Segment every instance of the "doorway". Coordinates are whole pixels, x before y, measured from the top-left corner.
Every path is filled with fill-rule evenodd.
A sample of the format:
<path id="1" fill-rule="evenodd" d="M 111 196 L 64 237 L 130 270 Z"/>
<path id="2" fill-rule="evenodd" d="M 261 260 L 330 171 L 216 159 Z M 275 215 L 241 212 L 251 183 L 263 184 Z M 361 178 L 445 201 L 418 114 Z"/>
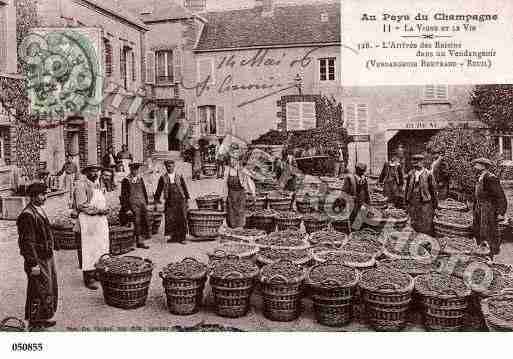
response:
<path id="1" fill-rule="evenodd" d="M 439 132 L 439 130 L 399 130 L 397 134 L 388 142 L 387 156 L 389 161 L 393 154 L 398 154 L 399 156 L 405 172 L 406 173 L 412 168 L 411 157 L 416 154 L 420 154 L 425 152 L 427 148 L 427 145 L 431 138 Z"/>

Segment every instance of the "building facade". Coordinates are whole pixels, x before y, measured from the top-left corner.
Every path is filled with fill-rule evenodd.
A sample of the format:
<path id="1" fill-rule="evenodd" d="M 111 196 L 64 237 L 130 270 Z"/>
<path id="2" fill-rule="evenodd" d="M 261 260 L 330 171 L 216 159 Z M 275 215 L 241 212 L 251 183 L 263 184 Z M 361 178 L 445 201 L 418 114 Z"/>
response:
<path id="1" fill-rule="evenodd" d="M 99 163 L 109 147 L 113 146 L 116 152 L 120 150 L 122 145 L 126 144 L 136 161 L 144 161 L 144 150 L 145 133 L 134 109 L 134 98 L 145 97 L 143 89 L 144 80 L 145 42 L 146 27 L 136 16 L 125 10 L 113 0 L 39 0 L 38 5 L 38 13 L 44 31 L 52 31 L 47 27 L 70 28 L 88 35 L 96 50 L 100 67 L 100 75 L 103 84 L 100 96 L 103 101 L 97 114 L 67 114 L 63 125 L 50 129 L 46 129 L 46 138 L 40 161 L 46 161 L 48 169 L 52 172 L 61 168 L 66 151 L 71 153 L 82 167 L 88 163 Z"/>

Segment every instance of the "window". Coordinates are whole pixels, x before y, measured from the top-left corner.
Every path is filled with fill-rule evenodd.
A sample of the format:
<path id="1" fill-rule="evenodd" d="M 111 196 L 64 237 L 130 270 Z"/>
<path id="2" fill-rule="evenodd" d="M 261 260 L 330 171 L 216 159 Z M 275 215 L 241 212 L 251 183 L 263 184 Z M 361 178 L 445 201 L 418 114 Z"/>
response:
<path id="1" fill-rule="evenodd" d="M 103 40 L 104 48 L 104 55 L 105 71 L 105 75 L 107 76 L 111 76 L 112 74 L 112 48 L 111 44 L 109 40 L 104 38 Z"/>
<path id="2" fill-rule="evenodd" d="M 201 11 L 205 10 L 206 6 L 206 0 L 185 0 L 184 3 L 184 7 L 185 7 L 191 11 L 195 12 L 196 11 Z"/>
<path id="3" fill-rule="evenodd" d="M 446 85 L 426 85 L 424 89 L 424 100 L 429 101 L 440 101 L 447 100 L 448 98 L 448 86 Z"/>
<path id="4" fill-rule="evenodd" d="M 349 135 L 368 135 L 368 108 L 367 104 L 356 104 L 347 104 L 344 109 L 344 114 L 345 118 L 344 122 Z"/>
<path id="5" fill-rule="evenodd" d="M 335 79 L 335 58 L 320 58 L 319 61 L 320 77 L 320 81 L 334 81 Z"/>
<path id="6" fill-rule="evenodd" d="M 199 59 L 197 63 L 198 71 L 198 82 L 204 82 L 210 75 L 210 81 L 209 79 L 208 84 L 213 84 L 215 83 L 214 74 L 214 63 L 213 59 L 209 58 L 202 58 L 204 59 Z"/>
<path id="7" fill-rule="evenodd" d="M 9 134 L 8 127 L 0 126 L 0 164 L 6 164 L 7 149 L 8 137 Z"/>
<path id="8" fill-rule="evenodd" d="M 135 82 L 136 80 L 136 66 L 135 57 L 135 53 L 133 50 L 131 53 L 131 61 L 132 77 L 132 81 Z"/>
<path id="9" fill-rule="evenodd" d="M 495 136 L 494 139 L 495 144 L 498 149 L 502 159 L 506 161 L 513 161 L 513 155 L 512 150 L 513 146 L 512 142 L 513 140 L 513 136 Z"/>
<path id="10" fill-rule="evenodd" d="M 286 116 L 287 130 L 304 130 L 314 128 L 316 127 L 316 119 L 315 102 L 288 102 L 286 106 Z"/>
<path id="11" fill-rule="evenodd" d="M 164 50 L 162 51 L 156 51 L 155 56 L 156 56 L 155 63 L 156 83 L 173 83 L 173 52 L 170 50 Z"/>
<path id="12" fill-rule="evenodd" d="M 198 108 L 200 127 L 202 135 L 216 135 L 217 133 L 216 129 L 217 125 L 216 120 L 216 106 L 200 106 Z"/>
<path id="13" fill-rule="evenodd" d="M 6 70 L 5 68 L 7 64 L 7 30 L 6 11 L 7 7 L 0 3 L 0 73 Z"/>
<path id="14" fill-rule="evenodd" d="M 129 70 L 129 59 L 131 58 L 130 54 L 133 50 L 131 48 L 127 46 L 123 46 L 120 53 L 120 71 L 122 84 L 123 84 L 125 89 L 128 89 L 128 83 L 130 71 Z"/>

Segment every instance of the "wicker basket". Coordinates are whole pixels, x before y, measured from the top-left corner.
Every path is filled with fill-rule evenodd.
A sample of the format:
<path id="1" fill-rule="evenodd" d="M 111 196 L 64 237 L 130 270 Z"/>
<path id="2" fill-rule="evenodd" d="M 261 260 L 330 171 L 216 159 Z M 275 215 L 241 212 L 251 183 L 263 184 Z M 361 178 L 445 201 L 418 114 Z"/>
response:
<path id="1" fill-rule="evenodd" d="M 364 303 L 368 322 L 373 328 L 379 331 L 397 331 L 403 329 L 406 323 L 406 318 L 412 298 L 412 294 L 414 286 L 413 278 L 407 274 L 396 272 L 400 275 L 408 276 L 409 280 L 409 284 L 403 288 L 399 288 L 385 283 L 381 286 L 377 288 L 367 288 L 360 280 L 359 286 L 362 291 L 362 296 Z M 375 269 L 371 269 L 361 274 L 364 275 L 370 271 L 376 271 Z"/>
<path id="2" fill-rule="evenodd" d="M 509 291 L 502 294 L 490 297 L 485 299 L 481 301 L 481 310 L 487 327 L 489 331 L 494 331 L 501 332 L 506 331 L 510 332 L 513 331 L 513 321 L 500 318 L 493 314 L 490 307 L 494 301 L 498 301 L 513 302 L 513 292 Z"/>
<path id="3" fill-rule="evenodd" d="M 173 275 L 166 275 L 161 271 L 159 274 L 163 281 L 163 286 L 165 291 L 168 309 L 171 313 L 179 315 L 189 315 L 198 312 L 203 300 L 203 293 L 207 276 L 207 268 L 205 265 L 203 270 L 199 271 L 190 275 L 180 272 Z M 195 258 L 185 258 L 181 262 L 192 261 L 198 262 Z"/>
<path id="4" fill-rule="evenodd" d="M 131 257 L 141 261 L 143 260 L 149 264 L 148 269 L 140 272 L 134 273 L 127 272 L 123 273 L 114 273 L 108 270 L 108 268 L 96 266 L 100 281 L 102 286 L 104 298 L 107 305 L 123 309 L 133 309 L 141 307 L 145 305 L 148 296 L 148 292 L 151 280 L 153 268 L 153 264 L 150 260 L 137 257 Z M 110 255 L 105 255 L 100 258 L 100 262 L 105 257 Z"/>
<path id="5" fill-rule="evenodd" d="M 219 235 L 219 229 L 223 223 L 225 218 L 226 212 L 214 211 L 189 210 L 188 214 L 189 228 L 190 234 L 200 240 L 211 240 L 216 239 Z"/>
<path id="6" fill-rule="evenodd" d="M 470 288 L 464 293 L 457 294 L 454 290 L 452 294 L 445 294 L 425 293 L 419 289 L 417 284 L 419 280 L 431 280 L 431 276 L 440 274 L 425 274 L 415 278 L 415 289 L 418 300 L 421 305 L 424 318 L 424 325 L 428 330 L 437 331 L 457 331 L 463 328 L 465 316 L 469 303 L 471 292 Z"/>
<path id="7" fill-rule="evenodd" d="M 327 250 L 323 251 L 319 251 L 313 254 L 313 256 L 316 262 L 321 263 L 331 262 L 335 261 L 352 268 L 356 268 L 362 270 L 368 269 L 375 266 L 376 262 L 375 257 L 369 254 L 362 254 L 357 252 L 353 252 L 354 254 L 359 256 L 362 258 L 360 261 L 348 260 L 343 258 L 344 254 L 351 254 L 352 252 L 341 251 L 337 250 Z M 333 259 L 337 257 L 337 254 L 339 254 L 341 258 Z M 332 255 L 332 257 L 329 256 Z"/>
<path id="8" fill-rule="evenodd" d="M 5 317 L 0 323 L 0 332 L 23 332 L 27 329 L 26 328 L 25 322 L 15 317 Z"/>
<path id="9" fill-rule="evenodd" d="M 212 251 L 208 253 L 210 261 L 221 260 L 229 256 L 233 256 L 242 259 L 250 259 L 256 255 L 259 251 L 259 247 L 252 245 L 240 243 L 224 243 L 219 246 Z M 240 250 L 235 251 L 230 248 L 232 246 L 241 247 Z"/>
<path id="10" fill-rule="evenodd" d="M 264 266 L 259 277 L 260 287 L 263 299 L 263 312 L 265 317 L 273 321 L 285 322 L 286 321 L 293 321 L 299 317 L 301 309 L 301 288 L 304 278 L 304 274 L 294 279 L 288 279 L 281 275 L 276 274 L 268 278 L 262 275 L 265 267 Z M 292 267 L 296 265 L 289 261 L 283 261 L 279 264 L 286 264 Z"/>
<path id="11" fill-rule="evenodd" d="M 274 231 L 276 228 L 276 215 L 262 215 L 255 213 L 251 216 L 251 222 L 252 228 L 258 229 L 267 232 L 265 233 L 270 233 Z"/>
<path id="12" fill-rule="evenodd" d="M 245 229 L 251 231 L 246 233 L 248 234 L 242 233 L 238 233 L 239 231 L 243 231 L 243 228 L 238 228 L 232 229 L 228 227 L 220 227 L 220 233 L 222 241 L 229 242 L 241 242 L 250 244 L 255 243 L 256 240 L 264 238 L 267 236 L 266 232 L 264 231 L 252 229 Z"/>
<path id="13" fill-rule="evenodd" d="M 275 220 L 276 221 L 277 229 L 280 231 L 286 230 L 288 229 L 299 230 L 301 226 L 302 220 L 302 216 L 298 214 L 294 214 L 293 216 L 291 213 L 293 212 L 283 212 L 279 214 L 278 214 Z M 287 216 L 287 213 L 291 214 L 291 215 Z"/>
<path id="14" fill-rule="evenodd" d="M 435 217 L 433 222 L 434 226 L 435 234 L 442 237 L 445 236 L 452 237 L 450 236 L 463 237 L 472 237 L 473 234 L 472 229 L 472 225 L 467 225 L 449 222 L 447 222 L 442 219 Z"/>
<path id="15" fill-rule="evenodd" d="M 217 168 L 216 164 L 214 163 L 204 163 L 202 167 L 204 175 L 208 177 L 212 177 L 216 176 Z"/>
<path id="16" fill-rule="evenodd" d="M 332 228 L 336 231 L 348 234 L 351 233 L 351 226 L 349 218 L 341 220 L 336 220 L 331 222 L 332 226 Z"/>
<path id="17" fill-rule="evenodd" d="M 347 268 L 346 270 L 354 272 L 354 280 L 346 283 L 341 283 L 328 277 L 321 283 L 313 282 L 310 278 L 310 273 L 316 268 L 325 264 L 318 264 L 310 269 L 307 276 L 307 284 L 310 290 L 313 302 L 314 315 L 318 323 L 328 326 L 334 327 L 338 327 L 346 325 L 351 322 L 353 315 L 353 301 L 355 294 L 358 281 L 358 275 L 357 271 L 351 268 Z M 334 265 L 333 262 L 327 265 Z M 346 268 L 342 266 L 340 268 Z"/>
<path id="18" fill-rule="evenodd" d="M 304 196 L 306 197 L 296 198 L 296 205 L 297 211 L 304 214 L 314 212 L 318 207 L 318 201 L 319 201 L 318 197 L 308 196 Z"/>
<path id="19" fill-rule="evenodd" d="M 81 245 L 77 241 L 75 236 L 75 232 L 73 230 L 73 225 L 65 226 L 52 225 L 51 227 L 54 239 L 55 249 L 58 250 L 76 250 Z"/>
<path id="20" fill-rule="evenodd" d="M 211 195 L 207 196 L 201 196 L 197 198 L 196 199 L 196 203 L 199 210 L 216 211 L 220 210 L 220 204 L 222 200 L 221 196 L 215 195 Z"/>
<path id="21" fill-rule="evenodd" d="M 265 255 L 266 249 L 263 250 L 256 255 L 256 262 L 259 267 L 262 267 L 266 265 L 272 264 L 278 261 L 286 259 L 282 258 L 276 260 L 269 257 Z M 309 266 L 313 261 L 313 256 L 307 250 L 306 255 L 301 257 L 293 259 L 287 259 L 297 265 L 305 266 Z M 296 250 L 293 249 L 289 251 L 305 251 L 300 249 Z M 286 249 L 282 251 L 287 251 Z"/>
<path id="22" fill-rule="evenodd" d="M 255 265 L 255 270 L 249 274 L 244 274 L 237 271 L 233 271 L 221 277 L 216 276 L 214 272 L 211 273 L 210 282 L 214 298 L 215 308 L 216 313 L 222 317 L 237 318 L 246 315 L 250 307 L 250 298 L 254 289 L 256 276 L 258 275 L 258 269 Z"/>
<path id="23" fill-rule="evenodd" d="M 265 194 L 258 194 L 255 199 L 255 201 L 253 201 L 250 194 L 246 194 L 246 208 L 253 211 L 256 210 L 263 210 L 267 208 L 267 195 Z"/>
<path id="24" fill-rule="evenodd" d="M 288 196 L 286 197 L 268 197 L 268 200 L 269 208 L 278 211 L 290 211 L 292 206 L 292 198 Z"/>
<path id="25" fill-rule="evenodd" d="M 303 221 L 305 228 L 306 232 L 309 234 L 320 231 L 327 230 L 328 230 L 329 226 L 329 217 L 322 217 L 316 218 L 312 216 L 305 216 L 307 217 L 303 217 Z"/>
<path id="26" fill-rule="evenodd" d="M 122 255 L 134 250 L 136 245 L 135 240 L 134 231 L 133 227 L 115 226 L 109 226 L 109 233 L 110 255 Z"/>

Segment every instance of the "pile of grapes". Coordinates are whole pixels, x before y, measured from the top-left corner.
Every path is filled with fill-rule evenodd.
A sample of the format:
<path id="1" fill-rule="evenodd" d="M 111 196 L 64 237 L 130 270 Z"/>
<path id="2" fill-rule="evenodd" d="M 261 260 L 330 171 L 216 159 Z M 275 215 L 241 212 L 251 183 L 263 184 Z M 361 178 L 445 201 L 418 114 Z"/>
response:
<path id="1" fill-rule="evenodd" d="M 211 275 L 218 278 L 224 278 L 230 274 L 236 273 L 240 274 L 244 278 L 248 278 L 255 277 L 258 273 L 258 267 L 254 263 L 249 260 L 245 259 L 231 258 L 227 258 L 215 262 L 212 270 Z"/>
<path id="2" fill-rule="evenodd" d="M 241 243 L 231 243 L 227 242 L 220 245 L 212 252 L 212 256 L 217 257 L 224 257 L 230 255 L 241 257 L 248 257 L 254 254 L 258 251 L 258 247 L 249 244 Z"/>
<path id="3" fill-rule="evenodd" d="M 285 211 L 287 212 L 279 212 L 279 214 L 277 216 L 278 218 L 283 219 L 301 219 L 302 217 L 301 215 L 295 212 L 289 211 Z"/>
<path id="4" fill-rule="evenodd" d="M 368 263 L 372 262 L 374 258 L 372 255 L 363 253 L 356 252 L 336 251 L 325 251 L 317 254 L 316 257 L 317 258 L 324 262 L 332 261 L 341 263 L 350 266 L 359 266 Z"/>
<path id="5" fill-rule="evenodd" d="M 472 255 L 468 255 L 456 254 L 458 255 L 444 256 L 440 256 L 436 261 L 437 272 L 441 273 L 446 274 L 454 275 L 460 278 L 464 278 L 467 272 L 479 267 L 485 268 L 489 268 L 488 260 L 482 257 Z"/>
<path id="6" fill-rule="evenodd" d="M 294 230 L 286 230 L 274 232 L 270 234 L 266 237 L 257 239 L 255 243 L 262 246 L 288 247 L 303 247 L 306 243 L 304 234 L 298 231 Z"/>
<path id="7" fill-rule="evenodd" d="M 320 245 L 327 244 L 329 243 L 331 247 L 338 248 L 348 241 L 347 235 L 341 232 L 333 231 L 318 231 L 310 234 L 308 239 L 311 245 L 315 246 Z"/>
<path id="8" fill-rule="evenodd" d="M 413 259 L 384 259 L 379 262 L 378 265 L 394 270 L 396 270 L 413 275 L 418 275 L 428 273 L 436 269 L 434 264 L 430 262 L 426 262 Z"/>
<path id="9" fill-rule="evenodd" d="M 302 263 L 307 262 L 311 259 L 310 253 L 305 249 L 294 249 L 290 250 L 286 249 L 281 249 L 265 248 L 260 251 L 258 256 L 264 259 L 265 262 L 275 262 L 285 260 L 293 262 L 298 264 Z"/>
<path id="10" fill-rule="evenodd" d="M 206 275 L 207 271 L 207 266 L 199 261 L 190 259 L 181 260 L 183 261 L 168 264 L 167 266 L 163 268 L 161 272 L 164 279 L 169 277 L 176 278 L 189 278 L 200 277 Z"/>
<path id="11" fill-rule="evenodd" d="M 135 274 L 147 272 L 153 270 L 153 264 L 149 261 L 139 257 L 132 256 L 128 256 L 112 257 L 108 256 L 106 257 L 102 257 L 96 264 L 96 269 L 107 273 L 120 274 Z"/>
<path id="12" fill-rule="evenodd" d="M 356 282 L 357 278 L 357 273 L 354 268 L 348 267 L 338 263 L 328 262 L 330 263 L 321 264 L 316 266 L 312 268 L 308 274 L 308 280 L 310 284 L 319 285 L 326 281 L 330 280 L 334 281 L 341 286 L 345 286 Z"/>
<path id="13" fill-rule="evenodd" d="M 513 297 L 510 295 L 502 295 L 504 296 L 499 296 L 488 299 L 488 306 L 490 313 L 494 316 L 505 321 L 512 322 L 513 320 Z"/>
<path id="14" fill-rule="evenodd" d="M 434 297 L 441 295 L 448 296 L 464 297 L 472 294 L 470 289 L 463 280 L 455 276 L 437 273 L 430 273 L 428 274 L 420 275 L 415 280 L 415 287 L 416 291 L 423 295 Z"/>
<path id="15" fill-rule="evenodd" d="M 345 251 L 354 252 L 365 253 L 374 256 L 376 256 L 382 253 L 383 247 L 381 243 L 376 238 L 373 234 L 367 231 L 360 231 L 351 233 L 350 237 L 348 242 L 343 245 L 341 249 Z"/>
<path id="16" fill-rule="evenodd" d="M 360 285 L 368 290 L 377 291 L 384 289 L 404 290 L 405 289 L 412 285 L 413 280 L 411 276 L 407 274 L 402 272 L 381 267 L 377 269 L 370 269 L 362 273 L 360 280 Z"/>
<path id="17" fill-rule="evenodd" d="M 253 212 L 252 211 L 252 216 L 255 217 L 275 217 L 280 213 L 276 211 L 271 209 L 264 209 L 262 210 L 257 210 Z"/>
<path id="18" fill-rule="evenodd" d="M 429 256 L 429 252 L 423 246 L 423 242 L 417 239 L 414 233 L 410 232 L 407 236 L 403 235 L 404 232 L 393 232 L 385 243 L 385 248 L 387 252 L 397 256 L 417 258 L 418 257 L 425 257 Z"/>
<path id="19" fill-rule="evenodd" d="M 289 282 L 297 282 L 301 281 L 304 277 L 304 272 L 302 267 L 289 261 L 281 260 L 267 265 L 263 267 L 260 273 L 260 280 L 263 282 L 269 282 L 273 280 L 276 276 L 281 276 L 285 278 Z"/>

